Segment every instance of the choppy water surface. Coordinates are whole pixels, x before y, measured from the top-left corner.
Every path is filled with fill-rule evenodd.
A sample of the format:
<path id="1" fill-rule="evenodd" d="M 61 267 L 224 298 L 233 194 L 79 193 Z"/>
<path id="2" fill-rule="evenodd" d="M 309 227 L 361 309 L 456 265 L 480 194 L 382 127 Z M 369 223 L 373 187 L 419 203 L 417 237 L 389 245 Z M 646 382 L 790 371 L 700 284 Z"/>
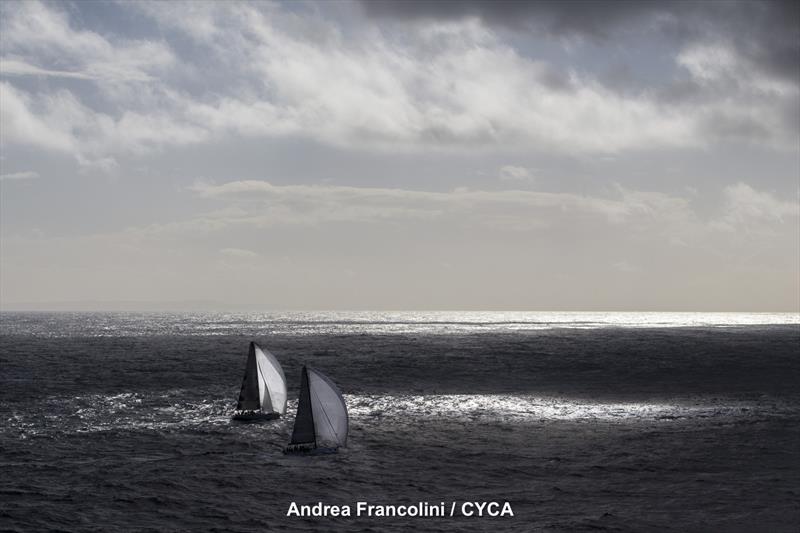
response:
<path id="1" fill-rule="evenodd" d="M 800 340 L 798 315 L 763 314 L 441 313 L 143 314 L 117 313 L 2 313 L 0 321 L 0 527 L 21 530 L 232 530 L 236 531 L 418 528 L 437 531 L 530 530 L 698 531 L 717 530 L 796 531 L 800 520 Z M 332 377 L 344 391 L 352 419 L 349 447 L 334 457 L 284 457 L 280 451 L 289 439 L 292 417 L 259 426 L 230 423 L 249 341 L 256 339 L 279 357 L 290 383 L 290 414 L 295 410 L 300 365 L 311 364 Z M 289 502 L 351 504 L 359 500 L 393 504 L 457 500 L 511 501 L 514 519 L 301 519 L 285 516 Z"/>

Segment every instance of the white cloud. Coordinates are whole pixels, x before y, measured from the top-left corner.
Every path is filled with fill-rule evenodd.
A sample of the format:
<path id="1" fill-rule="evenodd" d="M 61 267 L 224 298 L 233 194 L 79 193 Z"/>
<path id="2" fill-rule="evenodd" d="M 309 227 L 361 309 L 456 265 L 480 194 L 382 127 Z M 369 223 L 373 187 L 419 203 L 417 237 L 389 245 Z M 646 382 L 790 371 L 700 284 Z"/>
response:
<path id="1" fill-rule="evenodd" d="M 202 129 L 180 118 L 171 104 L 165 107 L 154 105 L 152 93 L 167 86 L 165 77 L 176 58 L 165 43 L 142 40 L 131 40 L 74 28 L 66 11 L 37 2 L 17 2 L 12 9 L 4 9 L 0 34 L 4 56 L 0 60 L 0 73 L 6 78 L 0 86 L 0 107 L 3 144 L 22 144 L 71 154 L 83 167 L 107 170 L 116 167 L 115 157 L 122 154 L 139 154 L 167 144 L 187 144 L 206 137 Z M 102 97 L 81 98 L 82 88 L 67 87 L 24 89 L 13 79 L 22 76 L 34 76 L 91 83 Z"/>
<path id="2" fill-rule="evenodd" d="M 225 248 L 220 250 L 220 253 L 223 255 L 235 258 L 243 258 L 247 259 L 258 258 L 259 254 L 253 251 L 245 249 L 239 248 Z"/>
<path id="3" fill-rule="evenodd" d="M 505 165 L 500 168 L 499 173 L 499 177 L 501 180 L 512 181 L 519 181 L 523 182 L 528 181 L 532 181 L 534 177 L 530 169 L 525 167 L 510 165 Z"/>
<path id="4" fill-rule="evenodd" d="M 690 44 L 676 56 L 676 63 L 685 68 L 700 89 L 695 96 L 702 102 L 694 101 L 687 107 L 695 113 L 695 127 L 698 134 L 705 134 L 714 140 L 732 140 L 763 144 L 782 149 L 797 150 L 800 128 L 796 120 L 797 104 L 800 99 L 800 85 L 784 77 L 769 74 L 751 60 L 740 53 L 729 43 L 714 41 Z"/>
<path id="5" fill-rule="evenodd" d="M 232 136 L 255 137 L 300 136 L 347 148 L 401 151 L 432 150 L 470 150 L 521 151 L 533 148 L 571 153 L 614 153 L 634 149 L 705 146 L 719 138 L 786 139 L 784 101 L 798 96 L 791 85 L 760 85 L 718 101 L 668 107 L 647 93 L 622 95 L 602 85 L 589 74 L 565 69 L 554 84 L 554 65 L 525 56 L 475 19 L 414 24 L 403 37 L 370 25 L 350 33 L 311 11 L 298 15 L 275 5 L 133 3 L 118 6 L 141 11 L 163 26 L 167 41 L 179 32 L 190 38 L 196 48 L 179 59 L 168 42 L 129 39 L 74 27 L 65 10 L 27 1 L 3 18 L 3 72 L 11 79 L 24 75 L 46 76 L 57 81 L 73 78 L 95 85 L 105 99 L 102 107 L 71 88 L 31 90 L 3 82 L 4 142 L 20 142 L 71 153 L 86 164 L 110 169 L 119 155 L 141 154 L 171 146 L 218 141 Z M 677 59 L 701 85 L 714 84 L 747 68 L 728 47 L 707 45 L 686 49 Z M 779 100 L 752 99 L 768 90 Z"/>
<path id="6" fill-rule="evenodd" d="M 254 8 L 243 21 L 251 40 L 241 44 L 248 65 L 240 65 L 245 76 L 255 76 L 272 97 L 267 101 L 244 101 L 229 98 L 202 109 L 212 122 L 223 123 L 241 131 L 253 131 L 251 120 L 244 120 L 242 129 L 238 128 L 239 106 L 253 107 L 265 126 L 277 132 L 299 132 L 332 144 L 363 147 L 422 148 L 486 147 L 516 149 L 531 145 L 569 151 L 585 150 L 607 152 L 652 145 L 683 145 L 696 143 L 688 117 L 666 114 L 645 98 L 623 98 L 592 81 L 574 76 L 572 89 L 552 88 L 549 64 L 524 58 L 475 21 L 447 24 L 422 25 L 409 40 L 391 40 L 378 30 L 368 33 L 369 44 L 345 41 L 335 33 L 331 38 L 315 41 L 285 25 L 279 13 L 266 16 Z"/>
<path id="7" fill-rule="evenodd" d="M 641 268 L 637 265 L 631 263 L 627 261 L 623 260 L 615 263 L 611 266 L 615 269 L 626 274 L 631 274 L 640 272 Z"/>
<path id="8" fill-rule="evenodd" d="M 20 171 L 22 172 L 9 173 L 0 175 L 0 181 L 11 180 L 24 180 L 38 178 L 39 174 L 34 171 Z"/>
<path id="9" fill-rule="evenodd" d="M 608 235 L 623 233 L 635 242 L 646 243 L 659 242 L 674 247 L 697 249 L 704 246 L 713 251 L 720 230 L 738 239 L 753 235 L 798 233 L 799 202 L 786 201 L 742 183 L 724 188 L 722 192 L 723 212 L 712 216 L 698 214 L 692 204 L 692 198 L 650 191 L 637 191 L 617 185 L 605 196 L 588 196 L 571 193 L 554 193 L 529 190 L 481 190 L 458 188 L 448 191 L 434 191 L 325 185 L 276 185 L 261 180 L 242 180 L 217 185 L 198 183 L 190 189 L 201 197 L 223 202 L 226 208 L 181 223 L 149 226 L 147 233 L 219 232 L 234 227 L 318 226 L 330 223 L 405 220 L 430 225 L 445 224 L 471 228 L 480 227 L 516 232 L 543 231 L 560 235 L 591 232 Z M 614 268 L 621 269 L 627 261 L 621 261 Z"/>
<path id="10" fill-rule="evenodd" d="M 793 202 L 780 200 L 768 192 L 758 191 L 746 184 L 740 182 L 732 186 L 726 187 L 725 194 L 729 208 L 734 212 L 742 216 L 754 218 L 781 219 L 785 217 L 797 217 L 800 213 L 800 204 L 797 200 Z"/>
<path id="11" fill-rule="evenodd" d="M 156 75 L 174 63 L 175 59 L 170 48 L 162 43 L 142 40 L 110 39 L 94 31 L 75 29 L 71 24 L 67 13 L 39 2 L 19 2 L 4 12 L 2 27 L 3 51 L 10 51 L 17 56 L 3 57 L 3 73 L 9 67 L 12 74 L 46 75 L 92 79 L 111 82 L 141 82 L 153 80 Z M 66 71 L 62 68 L 53 69 L 36 65 L 65 65 L 70 67 Z M 32 57 L 37 61 L 26 61 L 25 57 Z"/>
<path id="12" fill-rule="evenodd" d="M 742 182 L 726 187 L 724 191 L 725 212 L 720 220 L 715 221 L 714 227 L 729 231 L 751 233 L 756 232 L 773 231 L 774 227 L 790 221 L 797 228 L 798 221 L 796 219 L 800 214 L 800 199 L 793 201 L 787 201 L 779 199 L 769 192 L 759 191 Z"/>
<path id="13" fill-rule="evenodd" d="M 23 61 L 14 59 L 5 59 L 0 59 L 0 74 L 8 76 L 39 76 L 84 79 L 91 79 L 91 76 L 81 72 L 76 72 L 41 68 L 27 63 Z"/>
<path id="14" fill-rule="evenodd" d="M 44 148 L 62 151 L 70 151 L 73 147 L 73 139 L 69 132 L 60 131 L 57 125 L 47 122 L 47 118 L 30 111 L 31 97 L 24 92 L 16 89 L 11 85 L 5 82 L 0 82 L 0 131 L 3 143 L 14 143 L 31 144 Z M 64 111 L 68 106 L 55 103 L 51 98 L 43 104 L 49 107 L 53 115 Z"/>
<path id="15" fill-rule="evenodd" d="M 0 127 L 3 143 L 28 145 L 58 151 L 74 156 L 81 165 L 99 167 L 107 170 L 116 166 L 114 155 L 123 154 L 141 154 L 166 145 L 178 145 L 199 142 L 207 138 L 207 131 L 199 125 L 186 122 L 177 122 L 167 114 L 124 111 L 118 117 L 95 111 L 83 104 L 70 91 L 64 90 L 49 94 L 31 95 L 6 82 L 0 82 Z"/>
<path id="16" fill-rule="evenodd" d="M 148 4 L 149 13 L 161 23 L 187 33 L 222 58 L 246 58 L 246 64 L 238 64 L 239 74 L 270 94 L 268 99 L 243 99 L 234 94 L 205 106 L 202 111 L 211 121 L 242 133 L 303 134 L 336 145 L 400 149 L 461 148 L 517 149 L 533 146 L 569 152 L 583 151 L 612 153 L 628 149 L 656 147 L 704 146 L 730 134 L 707 127 L 720 114 L 739 122 L 755 121 L 767 110 L 766 135 L 784 135 L 783 126 L 773 115 L 782 113 L 779 103 L 762 102 L 757 111 L 742 117 L 743 94 L 725 105 L 664 106 L 646 93 L 622 96 L 604 87 L 589 75 L 567 70 L 560 72 L 548 63 L 525 57 L 476 20 L 419 23 L 405 28 L 410 34 L 402 39 L 372 28 L 343 37 L 340 29 L 308 14 L 302 18 L 273 7 L 265 12 L 250 6 L 196 8 L 190 18 L 181 18 L 173 8 L 165 18 L 156 5 Z M 696 46 L 685 50 L 676 60 L 698 79 L 708 80 L 734 68 L 741 79 L 743 63 L 729 48 Z M 232 28 L 245 28 L 247 37 L 226 38 Z M 784 97 L 796 94 L 796 87 L 781 85 Z"/>
<path id="17" fill-rule="evenodd" d="M 693 45 L 683 50 L 676 58 L 677 63 L 685 67 L 692 75 L 696 79 L 707 83 L 711 83 L 723 78 L 736 74 L 739 69 L 739 61 L 732 47 L 717 43 L 713 44 L 706 43 Z"/>
<path id="18" fill-rule="evenodd" d="M 445 192 L 382 188 L 321 185 L 276 185 L 261 180 L 245 180 L 216 185 L 199 183 L 191 188 L 201 197 L 223 199 L 238 207 L 234 213 L 226 211 L 219 217 L 202 217 L 196 221 L 199 228 L 219 228 L 234 224 L 249 224 L 265 226 L 291 224 L 317 224 L 322 222 L 375 220 L 403 218 L 420 219 L 456 218 L 471 224 L 485 224 L 503 227 L 507 229 L 541 227 L 557 224 L 565 218 L 577 214 L 599 217 L 609 223 L 615 224 L 634 218 L 645 220 L 677 221 L 689 217 L 688 200 L 659 193 L 632 191 L 618 187 L 613 198 L 590 197 L 574 194 L 516 190 L 489 191 L 460 188 Z"/>
<path id="19" fill-rule="evenodd" d="M 703 84 L 708 85 L 727 84 L 727 89 L 735 91 L 741 89 L 752 91 L 757 91 L 775 96 L 797 96 L 798 86 L 783 78 L 763 74 L 747 76 L 747 72 L 758 72 L 754 65 L 749 64 L 749 60 L 738 53 L 732 44 L 718 41 L 694 43 L 683 49 L 676 58 L 676 62 L 687 69 L 694 79 Z"/>

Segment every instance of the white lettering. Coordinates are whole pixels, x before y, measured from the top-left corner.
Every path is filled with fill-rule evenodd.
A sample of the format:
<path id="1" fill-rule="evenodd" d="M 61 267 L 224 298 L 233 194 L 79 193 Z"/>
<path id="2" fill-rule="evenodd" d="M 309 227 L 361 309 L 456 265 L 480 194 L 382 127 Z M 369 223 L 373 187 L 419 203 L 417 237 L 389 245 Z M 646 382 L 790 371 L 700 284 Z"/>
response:
<path id="1" fill-rule="evenodd" d="M 287 516 L 310 517 L 326 517 L 330 516 L 335 517 L 343 516 L 348 517 L 352 514 L 349 505 L 338 506 L 340 505 L 329 505 L 318 502 L 312 505 L 299 505 L 295 502 L 290 502 L 286 517 Z"/>
<path id="2" fill-rule="evenodd" d="M 480 517 L 487 516 L 495 517 L 500 516 L 514 516 L 513 511 L 509 502 L 503 502 L 502 509 L 500 502 L 464 502 L 461 507 L 461 511 L 462 515 L 467 517 L 476 516 Z"/>
<path id="3" fill-rule="evenodd" d="M 418 502 L 408 505 L 397 505 L 373 504 L 363 501 L 355 502 L 355 515 L 373 517 L 440 517 L 447 516 L 445 502 L 432 504 L 428 502 Z M 313 504 L 299 505 L 295 502 L 290 502 L 285 516 L 308 517 L 351 517 L 351 505 L 330 505 L 319 502 Z M 515 516 L 509 502 L 486 502 L 468 501 L 461 504 L 461 515 L 466 517 L 503 516 Z M 458 502 L 451 502 L 453 511 Z"/>

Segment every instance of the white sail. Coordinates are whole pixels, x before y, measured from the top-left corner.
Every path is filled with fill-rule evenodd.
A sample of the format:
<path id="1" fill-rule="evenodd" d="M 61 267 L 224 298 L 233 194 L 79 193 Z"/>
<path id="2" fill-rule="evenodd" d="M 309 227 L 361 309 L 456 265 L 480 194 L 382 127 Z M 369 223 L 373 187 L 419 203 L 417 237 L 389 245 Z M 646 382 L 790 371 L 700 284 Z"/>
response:
<path id="1" fill-rule="evenodd" d="M 310 396 L 317 446 L 329 446 L 334 447 L 345 446 L 348 432 L 348 415 L 346 405 L 343 397 L 337 386 L 328 378 L 314 369 L 308 368 L 308 377 Z"/>
<path id="2" fill-rule="evenodd" d="M 258 370 L 258 382 L 260 403 L 262 412 L 276 412 L 282 415 L 285 413 L 287 400 L 287 391 L 286 380 L 281 366 L 273 354 L 266 350 L 255 344 L 256 361 Z"/>

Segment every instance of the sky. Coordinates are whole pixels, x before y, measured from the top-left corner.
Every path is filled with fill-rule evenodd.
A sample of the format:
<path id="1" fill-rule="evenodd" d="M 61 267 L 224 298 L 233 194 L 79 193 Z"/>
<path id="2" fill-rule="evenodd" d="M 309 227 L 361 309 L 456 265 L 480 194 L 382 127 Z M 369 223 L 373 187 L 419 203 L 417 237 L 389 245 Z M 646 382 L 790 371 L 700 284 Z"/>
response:
<path id="1" fill-rule="evenodd" d="M 653 2 L 355 1 L 313 2 L 0 2 L 0 309 L 505 310 L 800 311 L 800 4 L 789 2 Z"/>

